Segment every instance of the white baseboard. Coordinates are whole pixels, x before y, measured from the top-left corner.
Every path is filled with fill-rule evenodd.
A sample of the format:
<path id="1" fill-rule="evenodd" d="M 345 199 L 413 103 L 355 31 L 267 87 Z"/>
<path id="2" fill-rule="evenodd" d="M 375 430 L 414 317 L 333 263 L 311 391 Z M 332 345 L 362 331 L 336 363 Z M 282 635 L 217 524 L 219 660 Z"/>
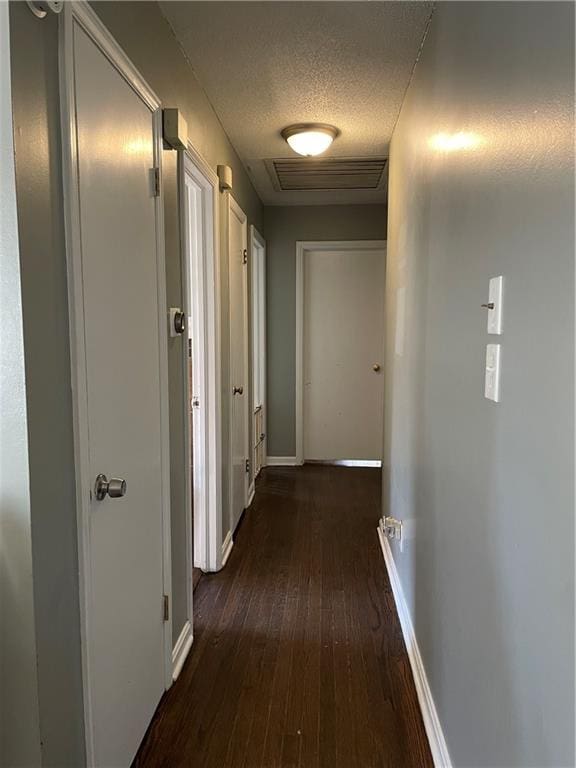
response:
<path id="1" fill-rule="evenodd" d="M 267 466 L 300 466 L 302 462 L 299 462 L 295 456 L 280 457 L 278 456 L 268 456 L 266 460 Z"/>
<path id="2" fill-rule="evenodd" d="M 255 481 L 253 481 L 250 486 L 248 492 L 248 499 L 247 508 L 250 507 L 255 496 Z"/>
<path id="3" fill-rule="evenodd" d="M 381 460 L 359 459 L 330 459 L 332 460 L 324 459 L 309 459 L 304 463 L 308 464 L 330 466 L 354 467 L 367 468 L 381 468 L 382 464 Z"/>
<path id="4" fill-rule="evenodd" d="M 413 626 L 412 621 L 399 576 L 389 543 L 382 531 L 378 526 L 378 534 L 393 592 L 404 639 L 406 645 L 425 728 L 427 734 L 434 763 L 437 768 L 453 768 L 446 742 L 428 681 Z"/>
<path id="5" fill-rule="evenodd" d="M 225 565 L 232 549 L 233 543 L 232 532 L 229 530 L 222 545 L 222 568 Z"/>
<path id="6" fill-rule="evenodd" d="M 172 651 L 172 665 L 173 669 L 172 678 L 174 682 L 177 679 L 179 675 L 193 643 L 193 635 L 190 621 L 187 621 L 184 626 L 180 635 Z"/>

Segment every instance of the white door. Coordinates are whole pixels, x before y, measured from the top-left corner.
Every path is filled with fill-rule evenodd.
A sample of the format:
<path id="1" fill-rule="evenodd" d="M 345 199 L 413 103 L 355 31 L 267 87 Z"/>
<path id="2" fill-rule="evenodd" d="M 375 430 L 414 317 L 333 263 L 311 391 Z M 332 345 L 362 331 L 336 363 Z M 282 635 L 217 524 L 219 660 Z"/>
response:
<path id="1" fill-rule="evenodd" d="M 248 435 L 249 430 L 248 411 L 249 406 L 248 377 L 248 308 L 247 285 L 247 221 L 245 215 L 233 199 L 229 197 L 228 235 L 229 239 L 229 285 L 230 307 L 230 379 L 231 397 L 230 418 L 231 440 L 231 511 L 230 530 L 233 532 L 247 503 L 248 474 L 246 464 L 249 456 Z"/>
<path id="2" fill-rule="evenodd" d="M 90 733 L 94 765 L 119 768 L 130 765 L 165 688 L 165 624 L 163 618 L 164 571 L 163 553 L 167 487 L 165 459 L 165 342 L 166 324 L 162 305 L 164 286 L 160 278 L 155 191 L 151 171 L 155 164 L 155 111 L 140 97 L 77 22 L 73 25 L 73 95 L 75 99 L 75 132 L 77 137 L 78 249 L 74 258 L 80 259 L 83 305 L 75 305 L 84 325 L 87 448 L 86 471 L 92 486 L 84 536 L 86 664 Z M 98 499 L 94 482 L 99 474 L 126 480 L 125 496 Z"/>
<path id="3" fill-rule="evenodd" d="M 192 148 L 181 158 L 184 233 L 183 282 L 187 289 L 188 333 L 191 355 L 185 350 L 188 385 L 184 417 L 189 428 L 187 441 L 188 455 L 186 462 L 191 469 L 187 508 L 193 507 L 193 557 L 188 557 L 189 575 L 189 621 L 192 622 L 192 566 L 208 571 L 219 571 L 222 551 L 222 494 L 220 342 L 220 317 L 218 259 L 216 243 L 218 230 L 216 215 L 220 196 L 218 176 Z"/>
<path id="4" fill-rule="evenodd" d="M 188 331 L 190 356 L 187 351 L 189 370 L 189 414 L 191 423 L 190 438 L 190 453 L 194 542 L 194 566 L 206 569 L 206 511 L 207 467 L 205 422 L 206 418 L 207 393 L 205 370 L 205 342 L 206 336 L 205 319 L 205 269 L 206 265 L 205 242 L 205 195 L 202 187 L 195 177 L 194 170 L 185 160 L 184 190 L 185 194 L 186 255 L 188 262 Z"/>
<path id="5" fill-rule="evenodd" d="M 381 459 L 383 432 L 383 383 L 385 252 L 381 249 L 338 250 L 340 249 L 304 250 L 303 259 L 303 460 L 340 460 L 377 461 Z"/>
<path id="6" fill-rule="evenodd" d="M 253 464 L 253 476 L 255 480 L 265 463 L 266 455 L 266 244 L 259 232 L 252 225 L 251 230 L 251 257 L 252 291 L 251 295 L 252 309 L 252 380 L 253 448 L 252 452 Z"/>

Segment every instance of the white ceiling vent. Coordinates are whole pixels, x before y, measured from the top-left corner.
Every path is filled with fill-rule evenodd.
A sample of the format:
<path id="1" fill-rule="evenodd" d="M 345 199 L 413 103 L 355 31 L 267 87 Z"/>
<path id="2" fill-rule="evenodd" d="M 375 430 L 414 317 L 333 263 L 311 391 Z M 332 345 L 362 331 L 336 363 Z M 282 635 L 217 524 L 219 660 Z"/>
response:
<path id="1" fill-rule="evenodd" d="M 386 181 L 385 171 L 387 158 L 296 158 L 288 159 L 265 160 L 266 165 L 276 191 L 311 191 L 376 190 L 383 189 Z"/>

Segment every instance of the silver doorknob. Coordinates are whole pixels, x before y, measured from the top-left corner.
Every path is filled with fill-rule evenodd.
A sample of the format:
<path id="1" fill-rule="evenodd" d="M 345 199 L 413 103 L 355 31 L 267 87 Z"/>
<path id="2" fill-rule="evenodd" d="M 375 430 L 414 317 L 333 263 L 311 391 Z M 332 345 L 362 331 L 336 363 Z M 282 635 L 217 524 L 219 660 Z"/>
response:
<path id="1" fill-rule="evenodd" d="M 242 395 L 243 393 L 243 388 L 242 386 L 238 387 L 234 386 L 233 389 L 233 395 L 240 394 L 238 395 Z"/>
<path id="2" fill-rule="evenodd" d="M 111 498 L 118 498 L 123 497 L 126 493 L 127 487 L 125 479 L 115 478 L 108 480 L 105 474 L 99 474 L 96 479 L 94 490 L 97 501 L 102 501 L 107 495 Z"/>
<path id="3" fill-rule="evenodd" d="M 186 329 L 186 314 L 182 311 L 177 311 L 174 316 L 174 330 L 176 334 L 183 334 Z"/>
<path id="4" fill-rule="evenodd" d="M 382 369 L 381 368 L 380 364 L 376 363 L 372 366 L 373 370 L 373 371 L 378 372 Z"/>

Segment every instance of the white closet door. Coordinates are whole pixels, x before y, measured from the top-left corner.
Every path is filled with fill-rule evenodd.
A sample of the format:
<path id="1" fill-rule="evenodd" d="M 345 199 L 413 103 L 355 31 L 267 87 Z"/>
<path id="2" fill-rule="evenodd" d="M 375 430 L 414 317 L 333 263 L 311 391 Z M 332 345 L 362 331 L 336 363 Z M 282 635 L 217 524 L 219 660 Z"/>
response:
<path id="1" fill-rule="evenodd" d="M 155 166 L 153 112 L 85 32 L 75 24 L 73 41 L 83 313 L 87 392 L 88 465 L 92 484 L 100 474 L 126 481 L 125 496 L 120 485 L 99 499 L 93 484 L 90 502 L 87 563 L 89 590 L 86 607 L 88 684 L 96 766 L 129 766 L 164 691 L 163 553 L 162 368 L 166 363 L 160 338 L 157 236 L 154 191 L 151 170 Z"/>
<path id="2" fill-rule="evenodd" d="M 385 254 L 383 250 L 328 250 L 304 251 L 303 364 L 303 436 L 304 460 L 380 460 L 382 451 L 383 419 L 383 372 L 384 314 Z"/>

